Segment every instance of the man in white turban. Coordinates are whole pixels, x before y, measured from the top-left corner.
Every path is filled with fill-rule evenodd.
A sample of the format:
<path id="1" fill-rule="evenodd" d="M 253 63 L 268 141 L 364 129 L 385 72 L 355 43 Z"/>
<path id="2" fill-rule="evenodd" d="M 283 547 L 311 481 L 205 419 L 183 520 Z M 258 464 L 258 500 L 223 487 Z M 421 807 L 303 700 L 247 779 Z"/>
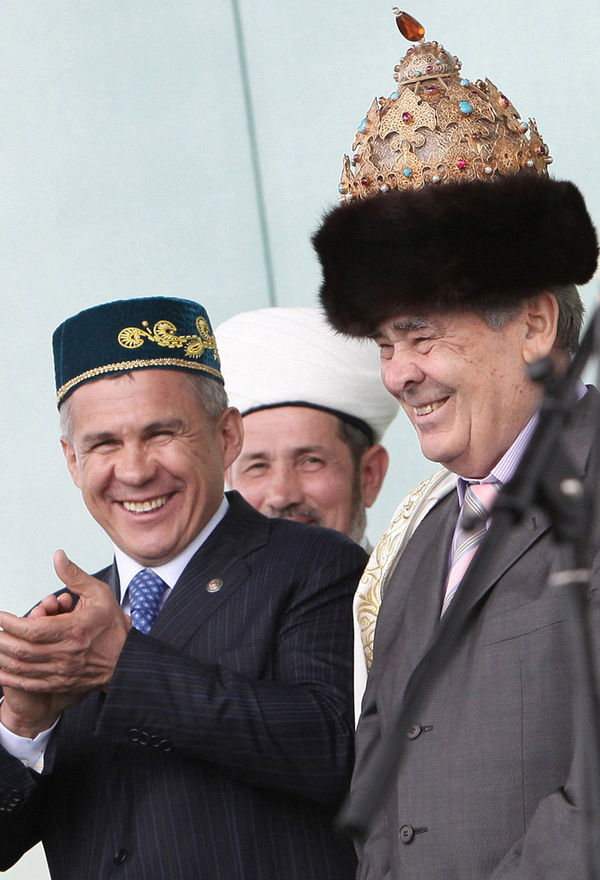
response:
<path id="1" fill-rule="evenodd" d="M 386 393 L 381 384 L 378 349 L 372 341 L 350 339 L 333 331 L 320 310 L 315 308 L 263 308 L 238 314 L 217 327 L 215 333 L 230 402 L 242 412 L 245 440 L 241 454 L 227 474 L 228 483 L 266 516 L 289 518 L 333 528 L 365 544 L 366 509 L 375 502 L 388 467 L 389 455 L 379 441 L 398 410 L 397 402 Z"/>

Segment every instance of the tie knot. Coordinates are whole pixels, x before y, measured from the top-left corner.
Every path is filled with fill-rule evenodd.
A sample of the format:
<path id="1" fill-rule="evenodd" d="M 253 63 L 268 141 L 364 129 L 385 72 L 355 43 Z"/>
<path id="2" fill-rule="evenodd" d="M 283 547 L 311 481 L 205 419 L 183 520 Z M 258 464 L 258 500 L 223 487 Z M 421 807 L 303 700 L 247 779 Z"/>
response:
<path id="1" fill-rule="evenodd" d="M 133 577 L 129 585 L 129 595 L 132 623 L 134 627 L 145 634 L 149 633 L 160 608 L 162 598 L 167 586 L 163 580 L 152 569 L 143 569 Z"/>
<path id="2" fill-rule="evenodd" d="M 470 483 L 466 486 L 463 508 L 461 519 L 465 521 L 481 520 L 486 521 L 492 509 L 497 498 L 498 493 L 501 488 L 501 483 L 496 482 L 474 483 Z"/>

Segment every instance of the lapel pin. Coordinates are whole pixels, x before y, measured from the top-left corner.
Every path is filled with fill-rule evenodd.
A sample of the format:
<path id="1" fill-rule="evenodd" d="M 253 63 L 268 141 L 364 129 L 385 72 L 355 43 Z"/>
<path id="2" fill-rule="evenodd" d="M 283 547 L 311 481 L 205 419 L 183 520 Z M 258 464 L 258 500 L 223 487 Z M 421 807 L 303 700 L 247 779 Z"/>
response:
<path id="1" fill-rule="evenodd" d="M 223 585 L 223 581 L 218 578 L 214 578 L 207 583 L 206 588 L 207 592 L 212 593 L 219 591 Z"/>

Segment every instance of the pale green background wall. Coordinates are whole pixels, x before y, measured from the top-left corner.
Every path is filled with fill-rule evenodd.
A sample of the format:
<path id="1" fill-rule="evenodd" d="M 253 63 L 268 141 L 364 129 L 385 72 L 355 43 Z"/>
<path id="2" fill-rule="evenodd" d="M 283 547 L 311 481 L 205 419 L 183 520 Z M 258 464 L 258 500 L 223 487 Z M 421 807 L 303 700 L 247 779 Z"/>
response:
<path id="1" fill-rule="evenodd" d="M 160 294 L 196 298 L 206 304 L 215 324 L 239 310 L 270 305 L 233 6 L 228 0 L 7 0 L 2 5 L 2 50 L 0 54 L 0 274 L 2 294 L 2 455 L 5 462 L 0 526 L 5 548 L 0 586 L 0 607 L 19 612 L 56 585 L 50 566 L 53 549 L 62 546 L 82 565 L 93 570 L 108 561 L 107 541 L 90 520 L 66 474 L 58 444 L 49 337 L 56 324 L 71 313 L 110 298 Z M 320 274 L 308 240 L 324 208 L 335 203 L 342 154 L 351 150 L 352 138 L 373 97 L 393 92 L 393 67 L 406 48 L 395 27 L 388 0 L 306 0 L 295 4 L 274 0 L 241 0 L 241 27 L 249 71 L 248 84 L 254 106 L 275 302 L 279 305 L 313 304 Z M 593 218 L 600 223 L 598 40 L 600 13 L 590 0 L 501 0 L 496 3 L 417 1 L 409 10 L 426 25 L 428 38 L 439 40 L 462 59 L 466 77 L 490 77 L 526 117 L 534 115 L 554 157 L 553 174 L 574 180 L 584 192 Z M 370 538 L 378 536 L 402 495 L 434 466 L 422 460 L 413 436 L 400 417 L 387 436 L 393 460 L 385 489 L 370 519 Z M 5 875 L 12 880 L 47 877 L 37 850 Z"/>

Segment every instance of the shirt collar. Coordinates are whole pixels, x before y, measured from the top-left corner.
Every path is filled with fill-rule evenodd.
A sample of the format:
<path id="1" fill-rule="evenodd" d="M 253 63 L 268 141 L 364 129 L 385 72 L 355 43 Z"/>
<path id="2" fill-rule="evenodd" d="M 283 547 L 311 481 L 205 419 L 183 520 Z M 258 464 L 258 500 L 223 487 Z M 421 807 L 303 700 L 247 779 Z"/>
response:
<path id="1" fill-rule="evenodd" d="M 192 542 L 177 556 L 168 562 L 158 566 L 153 566 L 151 570 L 159 575 L 169 588 L 173 588 L 190 560 L 206 540 L 228 511 L 229 507 L 229 501 L 224 497 L 222 502 L 217 511 Z M 133 577 L 145 567 L 135 560 L 125 554 L 120 548 L 113 544 L 115 559 L 120 581 L 122 595 Z"/>

